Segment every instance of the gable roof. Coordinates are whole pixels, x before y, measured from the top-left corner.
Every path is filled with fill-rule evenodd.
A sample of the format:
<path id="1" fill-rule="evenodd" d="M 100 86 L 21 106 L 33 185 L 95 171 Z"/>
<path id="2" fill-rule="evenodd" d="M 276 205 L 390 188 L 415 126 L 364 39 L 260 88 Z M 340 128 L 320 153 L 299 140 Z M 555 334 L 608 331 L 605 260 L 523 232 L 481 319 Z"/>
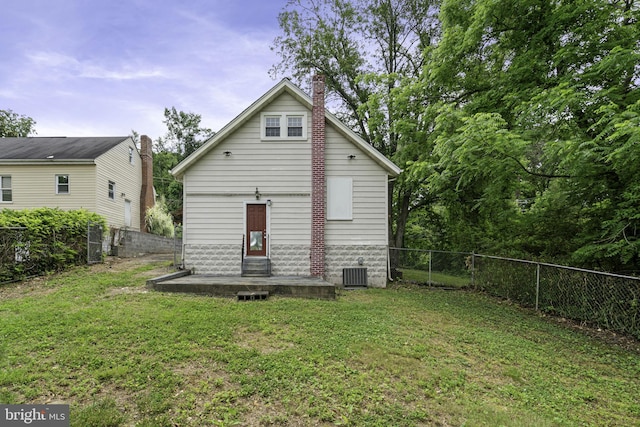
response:
<path id="1" fill-rule="evenodd" d="M 16 138 L 10 137 L 8 138 L 0 138 L 0 163 L 17 162 L 85 161 L 92 161 L 130 137 L 26 137 Z"/>
<path id="2" fill-rule="evenodd" d="M 199 148 L 170 171 L 177 178 L 181 178 L 189 167 L 196 162 L 212 149 L 218 145 L 228 136 L 244 124 L 257 113 L 283 93 L 288 93 L 309 109 L 313 107 L 313 100 L 298 87 L 286 77 L 262 96 L 213 136 L 202 144 Z M 351 142 L 362 150 L 392 176 L 398 176 L 402 170 L 390 160 L 384 156 L 331 113 L 325 109 L 325 120 L 332 125 L 345 137 Z"/>

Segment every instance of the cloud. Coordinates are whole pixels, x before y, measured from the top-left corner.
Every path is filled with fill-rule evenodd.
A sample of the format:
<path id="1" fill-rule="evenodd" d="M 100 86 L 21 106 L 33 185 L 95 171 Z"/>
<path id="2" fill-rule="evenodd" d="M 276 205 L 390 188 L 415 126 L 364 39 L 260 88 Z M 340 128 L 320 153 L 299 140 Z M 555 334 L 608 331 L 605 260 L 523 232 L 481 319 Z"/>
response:
<path id="1" fill-rule="evenodd" d="M 276 83 L 267 74 L 276 59 L 269 47 L 278 32 L 276 17 L 279 5 L 261 0 L 189 0 L 178 2 L 172 0 L 89 2 L 74 0 L 62 0 L 56 6 L 36 7 L 31 0 L 22 0 L 7 8 L 0 18 L 0 27 L 8 28 L 0 49 L 0 106 L 34 118 L 39 135 L 89 136 L 94 135 L 127 135 L 132 128 L 155 139 L 166 132 L 163 114 L 165 106 L 202 115 L 202 126 L 218 130 Z"/>
<path id="2" fill-rule="evenodd" d="M 114 80 L 129 80 L 153 78 L 163 78 L 168 77 L 159 68 L 155 67 L 148 69 L 145 67 L 138 67 L 136 68 L 126 65 L 118 69 L 108 69 L 99 64 L 89 61 L 81 61 L 71 56 L 55 52 L 39 51 L 41 52 L 27 53 L 26 55 L 30 62 L 32 67 L 36 67 L 37 70 L 47 70 L 46 76 L 56 75 L 65 79 L 84 78 Z"/>

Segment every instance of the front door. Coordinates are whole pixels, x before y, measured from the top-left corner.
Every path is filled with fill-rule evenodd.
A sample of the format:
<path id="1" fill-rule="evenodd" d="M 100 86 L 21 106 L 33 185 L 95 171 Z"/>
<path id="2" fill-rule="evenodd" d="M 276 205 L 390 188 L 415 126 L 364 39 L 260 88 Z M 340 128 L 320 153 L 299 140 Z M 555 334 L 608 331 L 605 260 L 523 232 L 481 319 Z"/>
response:
<path id="1" fill-rule="evenodd" d="M 247 238 L 247 256 L 266 256 L 267 242 L 266 217 L 266 204 L 247 204 L 247 209 L 246 220 L 247 228 L 246 232 Z"/>

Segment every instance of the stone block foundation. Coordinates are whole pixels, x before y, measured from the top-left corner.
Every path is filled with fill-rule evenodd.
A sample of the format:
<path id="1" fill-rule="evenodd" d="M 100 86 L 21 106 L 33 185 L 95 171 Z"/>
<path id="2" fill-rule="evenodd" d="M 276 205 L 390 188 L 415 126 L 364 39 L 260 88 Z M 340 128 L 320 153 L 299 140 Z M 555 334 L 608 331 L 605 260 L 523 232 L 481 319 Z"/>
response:
<path id="1" fill-rule="evenodd" d="M 325 247 L 325 280 L 336 285 L 342 285 L 342 269 L 353 267 L 367 267 L 368 287 L 386 287 L 387 279 L 387 247 L 374 245 L 337 245 Z M 185 268 L 193 270 L 195 274 L 235 275 L 241 275 L 241 245 L 185 245 Z M 310 247 L 306 245 L 272 245 L 270 254 L 273 276 L 310 276 Z M 358 264 L 361 257 L 362 265 Z"/>
<path id="2" fill-rule="evenodd" d="M 327 246 L 325 254 L 325 270 L 326 280 L 337 285 L 342 285 L 342 269 L 354 267 L 367 267 L 368 287 L 386 287 L 387 281 L 387 246 L 365 245 L 341 245 L 339 246 Z M 359 265 L 358 258 L 362 258 L 363 264 Z"/>

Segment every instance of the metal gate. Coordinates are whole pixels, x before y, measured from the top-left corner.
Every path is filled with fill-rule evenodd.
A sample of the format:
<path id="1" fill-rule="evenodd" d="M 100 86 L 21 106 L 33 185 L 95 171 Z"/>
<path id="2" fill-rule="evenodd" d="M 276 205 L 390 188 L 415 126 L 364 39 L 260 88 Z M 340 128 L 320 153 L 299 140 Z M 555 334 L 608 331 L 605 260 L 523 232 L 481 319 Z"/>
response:
<path id="1" fill-rule="evenodd" d="M 90 264 L 103 263 L 102 251 L 103 231 L 102 226 L 98 223 L 88 222 L 87 241 L 87 263 Z"/>

